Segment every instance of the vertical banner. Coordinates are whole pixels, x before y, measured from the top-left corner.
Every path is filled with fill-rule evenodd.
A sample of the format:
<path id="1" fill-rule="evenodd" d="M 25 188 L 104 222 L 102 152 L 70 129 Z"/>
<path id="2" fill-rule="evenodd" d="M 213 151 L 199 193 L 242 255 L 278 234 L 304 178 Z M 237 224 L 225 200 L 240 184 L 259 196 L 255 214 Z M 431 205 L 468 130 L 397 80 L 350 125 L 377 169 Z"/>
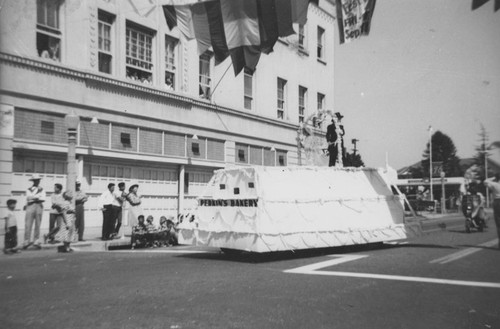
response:
<path id="1" fill-rule="evenodd" d="M 369 35 L 371 20 L 375 7 L 376 0 L 336 0 L 337 18 L 339 29 L 339 34 L 340 44 L 348 43 L 359 38 L 363 35 Z"/>

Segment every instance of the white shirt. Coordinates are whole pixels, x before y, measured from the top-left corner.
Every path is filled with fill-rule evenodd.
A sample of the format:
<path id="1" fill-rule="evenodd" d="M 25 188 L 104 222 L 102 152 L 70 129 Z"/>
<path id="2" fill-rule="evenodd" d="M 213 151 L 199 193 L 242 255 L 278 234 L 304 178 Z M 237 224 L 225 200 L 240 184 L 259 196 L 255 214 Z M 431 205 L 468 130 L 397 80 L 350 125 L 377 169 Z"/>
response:
<path id="1" fill-rule="evenodd" d="M 38 186 L 32 186 L 26 191 L 26 195 L 28 204 L 39 203 L 44 202 L 46 197 L 46 196 L 45 192 L 42 187 Z"/>
<path id="2" fill-rule="evenodd" d="M 500 182 L 495 181 L 495 177 L 491 177 L 493 178 L 486 179 L 484 182 L 485 185 L 489 188 L 493 195 L 493 198 L 496 199 L 500 199 Z"/>
<path id="3" fill-rule="evenodd" d="M 116 197 L 116 194 L 111 192 L 108 190 L 101 194 L 100 198 L 99 196 L 98 204 L 99 208 L 103 209 L 105 205 L 111 205 L 119 207 L 121 206 Z"/>

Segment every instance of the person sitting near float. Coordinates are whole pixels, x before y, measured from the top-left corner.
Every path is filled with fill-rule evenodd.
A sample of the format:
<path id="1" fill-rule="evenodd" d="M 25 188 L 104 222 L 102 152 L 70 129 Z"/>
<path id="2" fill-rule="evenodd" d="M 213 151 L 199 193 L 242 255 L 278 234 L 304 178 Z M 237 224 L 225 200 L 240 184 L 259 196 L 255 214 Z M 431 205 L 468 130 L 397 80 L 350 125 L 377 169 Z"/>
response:
<path id="1" fill-rule="evenodd" d="M 178 245 L 178 232 L 177 225 L 173 222 L 174 217 L 172 215 L 167 221 L 166 225 L 167 225 L 168 230 L 167 231 L 167 244 L 170 245 L 174 246 Z"/>
<path id="2" fill-rule="evenodd" d="M 149 215 L 146 220 L 146 239 L 147 247 L 157 247 L 158 245 L 158 230 L 154 224 L 153 222 L 155 218 L 151 215 Z"/>
<path id="3" fill-rule="evenodd" d="M 132 249 L 134 249 L 137 247 L 142 247 L 146 246 L 147 241 L 146 239 L 147 227 L 144 222 L 144 215 L 139 215 L 137 220 L 139 220 L 137 224 L 133 226 L 132 231 L 131 241 Z"/>

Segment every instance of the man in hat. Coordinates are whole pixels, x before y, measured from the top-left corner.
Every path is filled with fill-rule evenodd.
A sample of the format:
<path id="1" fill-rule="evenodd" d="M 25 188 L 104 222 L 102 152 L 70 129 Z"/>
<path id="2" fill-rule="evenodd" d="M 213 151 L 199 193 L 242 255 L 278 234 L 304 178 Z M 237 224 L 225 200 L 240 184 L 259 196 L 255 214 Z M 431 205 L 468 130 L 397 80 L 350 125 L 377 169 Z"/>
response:
<path id="1" fill-rule="evenodd" d="M 116 221 L 112 235 L 113 238 L 118 238 L 120 237 L 119 233 L 122 223 L 123 214 L 125 210 L 126 204 L 126 198 L 128 194 L 125 190 L 126 186 L 124 182 L 120 182 L 118 185 L 119 190 L 117 194 L 117 199 L 121 206 L 116 215 Z"/>
<path id="2" fill-rule="evenodd" d="M 84 217 L 84 203 L 87 202 L 88 198 L 84 191 L 81 190 L 81 181 L 77 179 L 75 189 L 75 218 L 76 216 L 75 224 L 75 228 L 78 234 L 78 241 L 84 241 L 83 237 L 85 224 Z"/>
<path id="3" fill-rule="evenodd" d="M 108 189 L 103 193 L 102 193 L 99 199 L 99 207 L 103 213 L 102 240 L 108 240 L 112 239 L 111 234 L 113 233 L 115 218 L 116 220 L 116 213 L 117 209 L 121 209 L 115 193 L 114 194 L 115 187 L 115 183 L 108 183 Z"/>
<path id="4" fill-rule="evenodd" d="M 346 162 L 345 151 L 344 142 L 344 138 L 345 132 L 344 127 L 341 121 L 344 116 L 339 112 L 336 112 L 335 115 L 337 118 L 338 127 L 339 131 L 338 133 L 339 137 L 339 152 L 341 153 L 342 165 L 343 166 Z"/>
<path id="5" fill-rule="evenodd" d="M 32 185 L 26 192 L 27 203 L 26 207 L 25 222 L 25 235 L 23 245 L 23 249 L 27 249 L 30 245 L 34 245 L 36 249 L 41 249 L 39 238 L 40 236 L 40 228 L 43 211 L 43 203 L 45 200 L 46 196 L 45 192 L 42 187 L 39 186 L 41 178 L 38 174 L 34 174 L 30 180 L 32 181 Z M 35 224 L 33 240 L 31 240 L 31 234 L 33 223 Z"/>

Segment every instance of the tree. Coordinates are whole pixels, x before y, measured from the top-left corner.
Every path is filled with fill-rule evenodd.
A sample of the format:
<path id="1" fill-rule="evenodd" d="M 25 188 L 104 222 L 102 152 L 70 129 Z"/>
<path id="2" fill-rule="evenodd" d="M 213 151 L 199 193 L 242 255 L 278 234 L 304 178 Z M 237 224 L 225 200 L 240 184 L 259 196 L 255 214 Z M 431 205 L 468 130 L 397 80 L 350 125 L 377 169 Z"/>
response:
<path id="1" fill-rule="evenodd" d="M 360 154 L 355 152 L 351 153 L 346 152 L 345 161 L 344 166 L 349 167 L 363 167 L 365 166 L 363 161 L 361 158 Z"/>
<path id="2" fill-rule="evenodd" d="M 482 181 L 486 177 L 485 164 L 488 158 L 489 154 L 489 149 L 488 144 L 489 138 L 487 131 L 481 123 L 481 129 L 479 135 L 480 138 L 479 141 L 480 144 L 475 148 L 476 152 L 474 159 L 474 164 L 478 165 L 478 171 L 479 177 Z M 489 171 L 487 176 L 490 177 L 495 173 Z"/>
<path id="3" fill-rule="evenodd" d="M 462 176 L 463 173 L 459 165 L 459 159 L 456 155 L 457 150 L 453 142 L 450 137 L 440 131 L 436 131 L 431 137 L 432 147 L 432 162 L 442 162 L 442 168 L 447 177 L 453 177 Z M 422 177 L 429 177 L 430 144 L 428 142 L 425 150 L 424 150 L 422 163 Z"/>

